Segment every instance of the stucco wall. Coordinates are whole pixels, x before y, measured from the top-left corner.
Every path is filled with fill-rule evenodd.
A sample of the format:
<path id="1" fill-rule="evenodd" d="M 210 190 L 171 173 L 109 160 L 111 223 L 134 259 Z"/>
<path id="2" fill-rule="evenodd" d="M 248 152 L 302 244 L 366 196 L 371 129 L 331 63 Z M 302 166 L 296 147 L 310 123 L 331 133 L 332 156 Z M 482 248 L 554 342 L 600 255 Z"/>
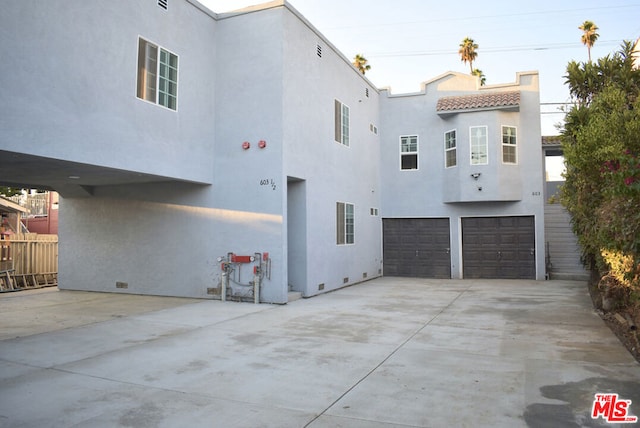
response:
<path id="1" fill-rule="evenodd" d="M 3 8 L 0 18 L 0 55 L 11 68 L 0 74 L 3 101 L 0 105 L 0 128 L 3 149 L 18 152 L 206 183 L 212 183 L 215 50 L 214 44 L 216 21 L 186 1 L 174 1 L 166 12 L 152 1 L 131 1 L 99 2 L 79 0 L 52 1 L 22 0 Z M 178 110 L 173 111 L 136 98 L 138 36 L 161 46 L 179 56 Z"/>
<path id="2" fill-rule="evenodd" d="M 539 90 L 537 72 L 518 74 L 514 83 L 484 88 L 480 91 L 494 91 L 517 90 L 521 92 L 519 112 L 498 111 L 470 111 L 447 116 L 439 116 L 436 111 L 437 100 L 444 96 L 473 94 L 478 93 L 471 81 L 476 79 L 469 76 L 449 74 L 425 84 L 421 93 L 395 97 L 384 90 L 381 95 L 381 117 L 385 119 L 381 129 L 381 158 L 380 169 L 382 188 L 382 216 L 390 218 L 415 217 L 447 217 L 451 219 L 451 271 L 454 278 L 462 277 L 461 218 L 476 216 L 506 216 L 535 215 L 537 279 L 544 279 L 544 218 L 542 165 L 540 151 Z M 469 126 L 485 126 L 489 127 L 489 164 L 471 166 L 469 154 Z M 517 126 L 518 165 L 502 165 L 500 130 L 501 125 Z M 418 160 L 418 170 L 400 170 L 400 139 L 401 135 L 417 135 L 419 139 Z M 444 158 L 444 132 L 457 129 L 457 145 L 458 167 L 446 169 Z M 482 172 L 477 182 L 471 176 L 471 172 Z M 447 203 L 453 200 L 465 203 Z"/>
<path id="3" fill-rule="evenodd" d="M 204 48 L 215 60 L 195 63 L 196 53 L 180 53 L 181 94 L 204 90 L 201 96 L 207 99 L 205 105 L 186 96 L 179 98 L 178 112 L 171 112 L 136 99 L 142 109 L 157 109 L 160 115 L 167 113 L 181 115 L 195 108 L 201 120 L 197 125 L 206 130 L 196 142 L 194 150 L 186 150 L 190 159 L 173 158 L 174 166 L 189 175 L 193 169 L 205 171 L 213 185 L 159 184 L 96 187 L 92 197 L 86 200 L 70 199 L 63 201 L 64 219 L 61 223 L 61 236 L 66 237 L 61 245 L 60 266 L 62 288 L 86 288 L 104 291 L 208 297 L 206 289 L 219 287 L 221 272 L 217 257 L 231 253 L 252 255 L 256 252 L 268 252 L 271 258 L 270 279 L 263 283 L 261 301 L 283 303 L 287 300 L 285 272 L 286 256 L 283 249 L 283 196 L 287 184 L 282 179 L 281 151 L 282 103 L 281 37 L 273 32 L 281 27 L 279 11 L 275 10 L 235 17 L 216 22 L 209 18 L 201 24 L 210 29 L 199 35 L 198 21 L 183 25 L 181 33 L 194 33 L 205 39 L 195 43 L 194 48 Z M 182 123 L 174 123 L 172 129 L 179 134 L 168 135 L 179 145 L 184 143 Z M 242 283 L 251 280 L 251 267 L 243 266 Z M 117 281 L 129 283 L 126 290 L 114 288 Z M 249 151 L 241 148 L 244 141 L 252 143 Z M 177 45 L 183 35 L 178 35 L 169 45 Z M 260 140 L 268 142 L 265 149 L 257 147 Z M 131 126 L 143 127 L 144 122 L 132 122 Z M 135 54 L 129 64 L 135 72 Z M 197 79 L 183 77 L 200 74 Z M 171 2 L 173 6 L 186 2 Z"/>
<path id="4" fill-rule="evenodd" d="M 306 247 L 304 284 L 294 284 L 307 296 L 337 288 L 377 276 L 381 267 L 381 221 L 379 216 L 371 216 L 370 208 L 380 208 L 379 177 L 377 167 L 379 163 L 379 137 L 371 130 L 370 125 L 379 126 L 379 96 L 376 89 L 304 19 L 292 12 L 286 12 L 284 24 L 284 59 L 283 115 L 284 127 L 283 150 L 285 175 L 304 181 L 306 197 L 305 209 L 306 223 L 303 227 L 288 230 L 296 236 L 288 236 L 288 243 L 292 246 L 291 251 L 299 247 L 299 233 L 305 234 Z M 355 240 L 353 244 L 336 245 L 336 202 L 353 203 L 355 214 Z M 334 140 L 334 103 L 336 99 L 349 107 L 349 147 Z M 298 266 L 289 266 L 289 270 L 298 272 Z"/>

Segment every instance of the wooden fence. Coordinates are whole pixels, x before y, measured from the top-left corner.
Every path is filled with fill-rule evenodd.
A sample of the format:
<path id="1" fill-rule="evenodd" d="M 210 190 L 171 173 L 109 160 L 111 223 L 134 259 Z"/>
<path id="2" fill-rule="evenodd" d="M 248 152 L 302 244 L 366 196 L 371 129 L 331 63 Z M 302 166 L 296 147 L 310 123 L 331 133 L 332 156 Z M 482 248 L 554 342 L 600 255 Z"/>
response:
<path id="1" fill-rule="evenodd" d="M 0 277 L 0 291 L 5 291 L 52 286 L 57 286 L 58 260 L 58 236 L 32 233 L 14 234 L 10 236 L 9 244 L 5 251 L 9 259 L 5 261 L 5 269 Z"/>

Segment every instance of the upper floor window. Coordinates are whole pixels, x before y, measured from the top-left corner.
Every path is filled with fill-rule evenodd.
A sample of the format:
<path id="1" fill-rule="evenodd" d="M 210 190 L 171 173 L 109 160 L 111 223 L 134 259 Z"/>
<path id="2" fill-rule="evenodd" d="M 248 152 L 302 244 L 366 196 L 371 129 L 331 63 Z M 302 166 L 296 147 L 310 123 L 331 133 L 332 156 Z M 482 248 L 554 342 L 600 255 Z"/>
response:
<path id="1" fill-rule="evenodd" d="M 335 100 L 335 107 L 334 111 L 335 117 L 335 141 L 340 143 L 346 146 L 349 146 L 349 107 L 337 100 Z"/>
<path id="2" fill-rule="evenodd" d="M 502 149 L 503 163 L 513 164 L 517 164 L 517 159 L 516 128 L 511 126 L 502 126 Z"/>
<path id="3" fill-rule="evenodd" d="M 456 134 L 456 130 L 452 130 L 445 133 L 444 139 L 445 149 L 445 167 L 449 168 L 457 165 L 457 149 Z"/>
<path id="4" fill-rule="evenodd" d="M 403 170 L 418 170 L 418 136 L 400 136 L 400 146 L 401 168 Z"/>
<path id="5" fill-rule="evenodd" d="M 336 206 L 337 212 L 336 220 L 337 232 L 337 239 L 336 243 L 339 245 L 352 244 L 354 243 L 354 205 L 349 203 L 337 202 Z"/>
<path id="6" fill-rule="evenodd" d="M 178 56 L 152 43 L 141 38 L 139 39 L 138 58 L 137 97 L 163 106 L 173 110 L 177 109 L 178 65 Z"/>
<path id="7" fill-rule="evenodd" d="M 488 163 L 488 151 L 487 128 L 486 126 L 477 126 L 473 127 L 470 127 L 470 138 L 471 160 L 471 165 L 483 165 Z"/>

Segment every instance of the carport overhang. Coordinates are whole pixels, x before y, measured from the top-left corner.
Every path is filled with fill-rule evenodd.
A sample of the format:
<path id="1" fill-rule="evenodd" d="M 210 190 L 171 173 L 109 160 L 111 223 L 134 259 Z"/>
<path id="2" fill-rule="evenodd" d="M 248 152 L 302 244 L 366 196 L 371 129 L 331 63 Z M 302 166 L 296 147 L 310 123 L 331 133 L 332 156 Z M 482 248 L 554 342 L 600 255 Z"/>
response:
<path id="1" fill-rule="evenodd" d="M 79 198 L 92 196 L 95 187 L 104 186 L 150 183 L 159 182 L 174 182 L 200 184 L 211 184 L 209 183 L 196 183 L 192 181 L 140 172 L 84 163 L 0 150 L 0 185 L 19 188 L 36 188 L 44 190 L 52 190 L 58 192 L 62 197 Z"/>

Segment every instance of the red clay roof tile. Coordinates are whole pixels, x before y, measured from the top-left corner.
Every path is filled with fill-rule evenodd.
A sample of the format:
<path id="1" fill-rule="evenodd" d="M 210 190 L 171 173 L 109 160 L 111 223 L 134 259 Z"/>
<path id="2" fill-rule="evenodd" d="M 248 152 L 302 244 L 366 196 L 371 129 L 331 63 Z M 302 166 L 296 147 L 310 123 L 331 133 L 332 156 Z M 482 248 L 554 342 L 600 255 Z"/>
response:
<path id="1" fill-rule="evenodd" d="M 516 91 L 510 91 L 508 92 L 497 92 L 474 95 L 452 96 L 440 98 L 437 103 L 436 110 L 440 112 L 487 108 L 494 107 L 498 107 L 519 106 L 520 102 L 520 92 Z"/>

